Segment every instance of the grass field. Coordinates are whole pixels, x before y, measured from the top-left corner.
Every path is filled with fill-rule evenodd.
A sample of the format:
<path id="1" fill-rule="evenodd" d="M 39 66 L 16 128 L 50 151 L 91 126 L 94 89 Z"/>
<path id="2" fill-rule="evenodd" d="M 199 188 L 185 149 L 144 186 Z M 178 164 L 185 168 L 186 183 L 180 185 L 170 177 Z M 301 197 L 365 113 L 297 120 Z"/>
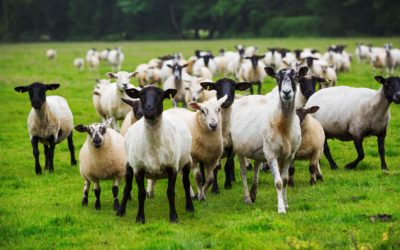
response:
<path id="1" fill-rule="evenodd" d="M 67 248 L 98 249 L 102 248 L 129 249 L 201 249 L 205 248 L 226 249 L 380 249 L 400 249 L 400 105 L 391 105 L 392 116 L 386 142 L 386 158 L 390 172 L 381 172 L 376 137 L 364 140 L 365 158 L 354 171 L 344 171 L 344 165 L 356 158 L 356 150 L 351 142 L 330 141 L 332 154 L 339 166 L 339 170 L 331 171 L 324 156 L 321 163 L 325 181 L 310 188 L 309 183 L 308 162 L 296 162 L 295 187 L 288 190 L 289 209 L 286 215 L 277 214 L 276 193 L 270 173 L 260 175 L 259 194 L 255 205 L 245 205 L 237 162 L 236 175 L 238 180 L 230 191 L 222 189 L 219 195 L 209 193 L 205 202 L 194 201 L 195 213 L 189 214 L 184 209 L 184 195 L 181 181 L 177 182 L 177 206 L 180 223 L 174 226 L 168 222 L 168 206 L 166 194 L 166 180 L 160 181 L 156 187 L 156 198 L 145 201 L 146 225 L 138 225 L 134 223 L 137 210 L 137 189 L 135 184 L 133 190 L 133 200 L 128 203 L 125 217 L 116 217 L 112 208 L 113 202 L 110 181 L 101 182 L 102 192 L 102 211 L 95 211 L 93 191 L 89 195 L 89 207 L 81 208 L 83 182 L 78 167 L 71 167 L 66 141 L 57 146 L 55 154 L 55 173 L 36 176 L 34 170 L 34 161 L 26 123 L 30 107 L 28 95 L 16 93 L 13 88 L 18 85 L 26 85 L 36 81 L 61 84 L 60 88 L 52 93 L 66 97 L 74 115 L 74 123 L 88 124 L 100 120 L 94 111 L 91 95 L 95 78 L 105 78 L 105 73 L 111 69 L 103 64 L 98 73 L 86 70 L 79 72 L 71 64 L 75 57 L 84 57 L 87 49 L 93 47 L 100 49 L 121 45 L 126 57 L 123 69 L 132 72 L 138 64 L 160 55 L 180 51 L 187 56 L 193 54 L 194 49 L 210 49 L 215 52 L 220 48 L 233 49 L 233 45 L 239 43 L 258 46 L 263 51 L 266 47 L 283 46 L 293 48 L 312 47 L 322 50 L 332 43 L 349 44 L 347 51 L 354 53 L 355 41 L 372 42 L 378 46 L 390 40 L 395 47 L 400 47 L 400 38 L 361 39 L 271 39 L 249 40 L 133 42 L 112 43 L 65 43 L 0 45 L 0 160 L 1 164 L 0 185 L 0 249 L 32 249 Z M 359 65 L 354 61 L 350 73 L 339 75 L 338 84 L 377 89 L 381 86 L 373 78 L 374 74 L 368 65 Z M 74 137 L 77 157 L 86 135 L 76 133 Z M 49 61 L 45 56 L 46 48 L 55 48 L 58 52 L 57 61 Z M 393 216 L 389 222 L 371 221 L 370 217 L 377 214 L 388 214 Z M 263 84 L 263 92 L 267 92 L 276 85 L 269 77 Z M 223 187 L 223 173 L 218 180 Z M 43 168 L 43 150 L 40 146 L 42 163 Z M 123 183 L 119 191 L 122 196 Z"/>

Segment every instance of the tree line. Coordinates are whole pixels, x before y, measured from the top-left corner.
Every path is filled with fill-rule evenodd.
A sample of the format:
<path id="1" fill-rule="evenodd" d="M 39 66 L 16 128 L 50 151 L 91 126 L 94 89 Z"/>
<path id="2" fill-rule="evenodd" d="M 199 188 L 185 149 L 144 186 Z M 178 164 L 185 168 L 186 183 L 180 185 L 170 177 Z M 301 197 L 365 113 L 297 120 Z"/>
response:
<path id="1" fill-rule="evenodd" d="M 399 35 L 400 27 L 400 1 L 395 0 L 214 0 L 72 0 L 0 0 L 0 41 L 34 41 L 115 40 L 154 39 L 202 39 L 247 37 L 330 36 L 388 36 Z"/>

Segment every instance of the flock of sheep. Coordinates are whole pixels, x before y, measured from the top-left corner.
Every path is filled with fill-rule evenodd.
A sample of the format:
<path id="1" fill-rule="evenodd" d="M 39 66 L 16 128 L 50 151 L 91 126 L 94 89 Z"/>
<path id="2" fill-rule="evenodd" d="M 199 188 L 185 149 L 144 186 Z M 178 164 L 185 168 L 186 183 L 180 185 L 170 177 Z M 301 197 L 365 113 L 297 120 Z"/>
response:
<path id="1" fill-rule="evenodd" d="M 320 158 L 324 152 L 332 169 L 338 168 L 330 153 L 327 138 L 354 142 L 358 155 L 355 160 L 346 165 L 346 169 L 353 169 L 364 158 L 363 139 L 368 136 L 377 136 L 382 169 L 386 169 L 384 141 L 390 116 L 390 103 L 400 104 L 400 77 L 375 76 L 375 80 L 382 86 L 379 90 L 341 86 L 336 86 L 338 73 L 350 71 L 351 55 L 345 51 L 345 45 L 333 45 L 323 54 L 313 49 L 291 50 L 283 48 L 269 48 L 264 55 L 257 55 L 258 47 L 237 45 L 235 51 L 220 50 L 219 55 L 215 57 L 211 51 L 196 50 L 195 55 L 185 60 L 181 53 L 162 56 L 139 65 L 133 73 L 119 71 L 124 57 L 121 49 L 105 50 L 99 53 L 94 48 L 87 51 L 86 62 L 92 67 L 101 60 L 107 60 L 117 73 L 107 72 L 109 79 L 98 80 L 93 91 L 93 104 L 103 122 L 76 126 L 74 130 L 87 134 L 87 138 L 80 151 L 80 172 L 85 181 L 84 185 L 82 205 L 87 206 L 90 184 L 94 183 L 95 209 L 101 209 L 99 180 L 113 179 L 114 208 L 119 216 L 124 215 L 127 201 L 131 197 L 132 183 L 135 176 L 138 188 L 138 211 L 136 219 L 138 223 L 145 223 L 144 204 L 146 197 L 153 198 L 155 181 L 162 178 L 168 178 L 167 194 L 170 207 L 170 222 L 178 222 L 175 206 L 175 184 L 180 172 L 186 197 L 186 208 L 188 212 L 194 211 L 192 199 L 205 200 L 207 191 L 210 187 L 212 192 L 219 193 L 217 177 L 218 171 L 221 167 L 221 159 L 226 158 L 224 188 L 230 189 L 235 178 L 234 156 L 239 158 L 245 203 L 252 203 L 256 200 L 259 172 L 262 165 L 271 171 L 277 193 L 278 213 L 285 213 L 288 207 L 287 186 L 294 185 L 295 160 L 309 160 L 310 185 L 323 178 L 320 165 Z M 66 100 L 59 96 L 46 96 L 46 91 L 57 89 L 60 85 L 35 82 L 31 85 L 16 87 L 17 92 L 28 92 L 32 107 L 28 120 L 28 128 L 33 149 L 36 174 L 41 174 L 38 144 L 43 142 L 45 155 L 45 169 L 53 171 L 54 146 L 67 138 L 72 165 L 76 164 L 73 141 L 73 117 Z M 392 71 L 398 64 L 396 51 L 385 45 L 383 52 L 375 52 L 376 48 L 368 47 L 373 67 L 385 54 L 386 66 Z M 275 79 L 277 86 L 265 95 L 260 95 L 262 83 L 267 75 Z M 119 183 L 124 176 L 126 182 L 121 203 L 118 199 Z M 357 59 L 365 60 L 365 46 L 359 45 L 356 50 Z M 253 182 L 249 191 L 246 175 L 251 168 L 254 172 Z M 192 189 L 189 178 L 190 170 L 194 171 L 197 193 Z M 169 98 L 175 107 L 165 111 L 162 102 Z M 83 58 L 73 62 L 79 68 L 83 67 Z M 213 78 L 217 73 L 225 76 L 214 83 Z M 250 95 L 241 95 L 236 92 L 250 90 Z M 253 95 L 253 85 L 258 86 L 258 95 Z M 131 83 L 131 78 L 137 78 L 138 87 Z M 56 52 L 46 54 L 50 59 L 55 58 Z M 149 181 L 145 188 L 145 177 Z M 123 123 L 119 129 L 118 120 Z M 180 102 L 183 108 L 177 107 Z"/>

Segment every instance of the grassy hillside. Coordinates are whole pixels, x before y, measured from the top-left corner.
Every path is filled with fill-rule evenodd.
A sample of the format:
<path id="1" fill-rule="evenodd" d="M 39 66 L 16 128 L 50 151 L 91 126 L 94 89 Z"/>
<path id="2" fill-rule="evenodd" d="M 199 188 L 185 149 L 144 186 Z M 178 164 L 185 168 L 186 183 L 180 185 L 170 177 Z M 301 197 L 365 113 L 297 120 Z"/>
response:
<path id="1" fill-rule="evenodd" d="M 30 107 L 28 95 L 16 93 L 13 88 L 19 85 L 26 85 L 36 81 L 62 84 L 59 89 L 48 94 L 61 95 L 67 99 L 74 115 L 74 124 L 88 124 L 99 120 L 93 107 L 91 94 L 95 78 L 105 78 L 105 73 L 111 69 L 103 64 L 99 71 L 78 71 L 71 65 L 74 57 L 84 57 L 87 49 L 92 47 L 101 48 L 121 46 L 126 57 L 123 69 L 132 72 L 138 64 L 157 56 L 179 51 L 188 56 L 193 54 L 194 49 L 209 49 L 217 53 L 219 48 L 233 49 L 234 44 L 256 45 L 263 51 L 268 47 L 276 46 L 294 48 L 313 47 L 324 51 L 329 44 L 340 43 L 349 44 L 347 51 L 354 53 L 355 41 L 371 42 L 378 45 L 391 40 L 395 47 L 400 47 L 400 38 L 364 39 L 270 39 L 246 40 L 190 41 L 99 43 L 64 43 L 18 44 L 0 45 L 0 167 L 0 249 L 18 248 L 74 248 L 97 249 L 101 248 L 180 249 L 200 249 L 205 248 L 228 249 L 277 249 L 366 248 L 400 249 L 400 105 L 391 105 L 392 116 L 386 141 L 386 158 L 390 172 L 381 172 L 376 138 L 369 138 L 364 141 L 365 158 L 354 171 L 344 171 L 344 165 L 356 158 L 356 150 L 351 142 L 330 141 L 332 154 L 340 169 L 332 172 L 324 156 L 321 163 L 325 181 L 310 188 L 307 162 L 297 162 L 296 185 L 288 191 L 289 210 L 286 215 L 277 214 L 276 194 L 271 173 L 261 173 L 258 198 L 254 205 L 244 205 L 242 186 L 236 160 L 236 175 L 238 182 L 234 184 L 232 190 L 223 190 L 217 195 L 209 193 L 205 202 L 194 201 L 195 213 L 189 214 L 184 209 L 184 195 L 182 183 L 178 180 L 176 202 L 180 223 L 174 226 L 168 222 L 168 206 L 166 194 L 166 180 L 159 181 L 156 186 L 156 198 L 145 201 L 146 225 L 138 225 L 134 223 L 137 210 L 137 189 L 134 183 L 133 200 L 128 203 L 125 218 L 116 217 L 112 209 L 113 201 L 110 181 L 101 182 L 102 211 L 96 211 L 93 206 L 94 196 L 92 190 L 89 195 L 89 207 L 81 208 L 83 181 L 79 173 L 79 167 L 70 167 L 66 141 L 57 146 L 55 154 L 55 173 L 36 176 L 34 170 L 34 161 L 26 123 Z M 378 73 L 373 73 L 368 65 L 360 65 L 353 61 L 351 72 L 339 75 L 338 84 L 377 89 L 381 86 L 372 77 Z M 389 214 L 393 216 L 389 222 L 371 221 L 370 217 L 377 214 Z M 76 133 L 74 137 L 77 157 L 86 135 Z M 45 56 L 46 48 L 55 48 L 58 52 L 57 61 L 49 61 Z M 276 85 L 269 77 L 263 84 L 263 92 L 267 92 Z M 221 171 L 219 182 L 222 187 L 224 176 Z M 43 148 L 40 147 L 43 168 Z M 120 187 L 120 196 L 122 196 L 123 183 Z M 170 107 L 170 102 L 166 102 L 166 107 Z M 250 182 L 252 176 L 251 172 L 248 176 Z"/>

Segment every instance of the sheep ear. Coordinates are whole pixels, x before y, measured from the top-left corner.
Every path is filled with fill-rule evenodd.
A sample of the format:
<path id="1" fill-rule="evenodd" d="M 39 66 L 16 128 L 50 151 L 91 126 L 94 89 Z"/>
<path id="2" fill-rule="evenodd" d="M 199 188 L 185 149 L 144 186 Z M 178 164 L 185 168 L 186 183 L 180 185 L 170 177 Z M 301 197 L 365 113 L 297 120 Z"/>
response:
<path id="1" fill-rule="evenodd" d="M 95 78 L 96 83 L 100 83 L 100 80 L 97 78 Z"/>
<path id="2" fill-rule="evenodd" d="M 278 77 L 278 74 L 276 74 L 275 70 L 271 67 L 265 67 L 264 69 L 267 74 L 271 77 L 275 79 L 279 78 Z"/>
<path id="3" fill-rule="evenodd" d="M 112 72 L 108 72 L 107 74 L 106 72 L 106 76 L 108 76 L 110 78 L 117 78 L 117 75 L 116 74 Z"/>
<path id="4" fill-rule="evenodd" d="M 129 99 L 121 98 L 122 101 L 132 107 L 134 107 L 134 105 L 135 101 Z"/>
<path id="5" fill-rule="evenodd" d="M 313 106 L 309 108 L 304 111 L 309 114 L 317 112 L 319 110 L 319 106 Z"/>
<path id="6" fill-rule="evenodd" d="M 203 89 L 210 90 L 216 90 L 216 84 L 212 82 L 201 82 L 200 85 L 201 85 Z"/>
<path id="7" fill-rule="evenodd" d="M 238 82 L 240 83 L 236 83 L 235 86 L 236 89 L 242 91 L 244 91 L 251 87 L 251 83 L 245 82 Z"/>
<path id="8" fill-rule="evenodd" d="M 135 72 L 137 71 L 133 72 L 132 72 L 129 77 L 130 78 L 134 77 L 140 72 Z"/>
<path id="9" fill-rule="evenodd" d="M 244 57 L 244 59 L 251 59 L 251 57 L 246 57 L 248 56 Z"/>
<path id="10" fill-rule="evenodd" d="M 60 87 L 60 84 L 56 83 L 52 84 L 46 84 L 46 90 L 54 90 Z"/>
<path id="11" fill-rule="evenodd" d="M 193 110 L 200 110 L 201 109 L 201 105 L 197 102 L 190 102 L 189 105 Z"/>
<path id="12" fill-rule="evenodd" d="M 385 84 L 386 83 L 386 79 L 384 77 L 380 76 L 376 76 L 374 77 L 377 82 L 381 84 Z"/>
<path id="13" fill-rule="evenodd" d="M 172 69 L 174 67 L 172 65 L 168 64 L 166 66 Z"/>
<path id="14" fill-rule="evenodd" d="M 226 95 L 223 96 L 223 97 L 218 100 L 219 106 L 220 106 L 227 100 L 228 96 Z"/>
<path id="15" fill-rule="evenodd" d="M 177 90 L 175 89 L 166 89 L 168 90 L 164 91 L 163 99 L 170 99 L 174 98 L 177 92 Z"/>
<path id="16" fill-rule="evenodd" d="M 182 68 L 184 68 L 188 66 L 190 64 L 187 63 L 183 65 Z"/>
<path id="17" fill-rule="evenodd" d="M 301 108 L 297 108 L 299 109 L 296 109 L 296 113 L 300 120 L 301 123 L 304 119 L 307 113 L 306 113 L 305 109 Z"/>
<path id="18" fill-rule="evenodd" d="M 20 93 L 23 93 L 29 90 L 30 88 L 30 86 L 18 86 L 20 87 L 15 87 L 14 90 Z"/>
<path id="19" fill-rule="evenodd" d="M 107 119 L 104 123 L 103 121 L 103 126 L 106 128 L 110 126 L 113 120 L 112 116 L 111 118 Z"/>
<path id="20" fill-rule="evenodd" d="M 258 59 L 262 59 L 265 58 L 265 55 L 261 55 L 263 56 L 258 56 Z"/>
<path id="21" fill-rule="evenodd" d="M 309 69 L 307 66 L 303 66 L 302 68 L 301 66 L 298 72 L 298 77 L 302 77 L 306 75 Z"/>
<path id="22" fill-rule="evenodd" d="M 130 88 L 132 89 L 126 89 L 125 91 L 128 96 L 135 99 L 138 98 L 140 98 L 140 91 L 134 88 Z"/>
<path id="23" fill-rule="evenodd" d="M 76 126 L 75 125 L 75 130 L 79 132 L 87 132 L 88 131 L 88 127 L 81 124 L 80 124 Z"/>

